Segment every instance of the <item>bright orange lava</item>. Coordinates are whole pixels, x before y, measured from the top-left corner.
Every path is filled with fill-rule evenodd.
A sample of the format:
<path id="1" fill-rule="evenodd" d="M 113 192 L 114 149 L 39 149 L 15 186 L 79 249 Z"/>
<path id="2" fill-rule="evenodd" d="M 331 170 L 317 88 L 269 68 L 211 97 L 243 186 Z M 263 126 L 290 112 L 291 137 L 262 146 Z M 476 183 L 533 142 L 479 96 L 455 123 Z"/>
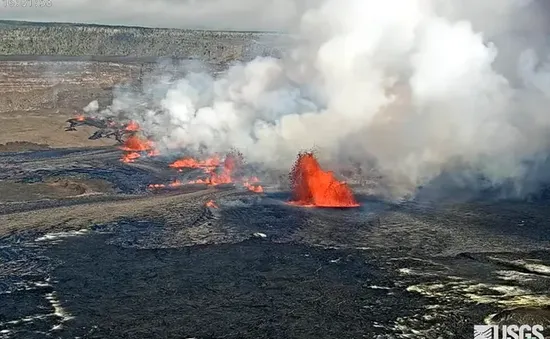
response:
<path id="1" fill-rule="evenodd" d="M 148 185 L 148 188 L 153 189 L 157 189 L 169 187 L 174 188 L 174 187 L 178 187 L 183 185 L 183 183 L 178 180 L 174 180 L 174 181 L 166 185 L 167 184 L 152 184 Z"/>
<path id="2" fill-rule="evenodd" d="M 152 149 L 153 148 L 151 142 L 148 140 L 143 140 L 138 137 L 134 135 L 132 135 L 128 137 L 124 143 L 120 148 L 121 149 L 125 151 L 130 151 L 137 152 L 148 151 Z"/>
<path id="3" fill-rule="evenodd" d="M 126 125 L 125 130 L 128 131 L 139 131 L 140 129 L 140 127 L 138 123 L 134 121 L 131 121 Z"/>
<path id="4" fill-rule="evenodd" d="M 148 187 L 149 188 L 151 189 L 164 188 L 167 186 L 163 184 L 149 184 Z"/>
<path id="5" fill-rule="evenodd" d="M 119 148 L 127 153 L 121 157 L 121 162 L 134 162 L 137 158 L 141 157 L 140 152 L 148 152 L 147 154 L 150 156 L 155 156 L 158 152 L 155 150 L 153 142 L 149 140 L 143 140 L 135 135 L 130 135 L 126 140 L 123 145 Z"/>
<path id="6" fill-rule="evenodd" d="M 184 168 L 203 168 L 206 173 L 210 173 L 215 170 L 215 169 L 220 163 L 219 157 L 215 156 L 216 157 L 209 158 L 205 160 L 196 160 L 192 158 L 184 158 L 176 161 L 169 165 L 170 167 L 179 169 Z"/>
<path id="7" fill-rule="evenodd" d="M 292 199 L 288 203 L 301 206 L 330 207 L 358 207 L 359 205 L 355 199 L 351 190 L 345 182 L 338 181 L 334 176 L 333 172 L 322 170 L 318 162 L 312 153 L 300 153 L 298 158 L 290 174 L 292 189 Z"/>
<path id="8" fill-rule="evenodd" d="M 244 182 L 243 185 L 250 191 L 257 193 L 263 193 L 263 187 L 260 185 L 252 185 L 247 182 Z"/>
<path id="9" fill-rule="evenodd" d="M 251 177 L 250 179 L 246 180 L 244 180 L 243 185 L 246 188 L 250 191 L 258 193 L 263 193 L 263 188 L 262 186 L 257 184 L 259 181 L 260 180 L 256 177 Z"/>
<path id="10" fill-rule="evenodd" d="M 205 166 L 203 163 L 194 161 L 201 166 L 197 166 L 204 168 L 205 172 L 209 174 L 209 177 L 205 179 L 200 179 L 189 182 L 195 184 L 206 184 L 214 186 L 222 184 L 228 184 L 233 182 L 232 178 L 232 174 L 234 170 L 236 165 L 236 161 L 235 157 L 231 155 L 227 155 L 223 163 L 223 165 L 220 171 L 215 171 L 217 170 L 216 166 Z M 205 164 L 214 164 L 215 160 L 210 163 L 208 162 Z"/>
<path id="11" fill-rule="evenodd" d="M 224 161 L 223 166 L 221 173 L 217 173 L 214 171 L 211 172 L 210 181 L 211 185 L 215 185 L 222 184 L 232 183 L 232 174 L 236 167 L 236 158 L 231 155 L 227 155 Z"/>
<path id="12" fill-rule="evenodd" d="M 127 152 L 122 156 L 121 160 L 122 162 L 129 163 L 136 161 L 134 160 L 140 157 L 140 154 L 137 152 Z"/>
<path id="13" fill-rule="evenodd" d="M 204 184 L 212 186 L 234 183 L 236 181 L 233 175 L 235 171 L 242 163 L 242 158 L 240 155 L 228 154 L 223 162 L 223 163 L 220 169 L 220 160 L 218 156 L 211 157 L 205 160 L 198 160 L 191 158 L 184 158 L 176 161 L 168 166 L 172 168 L 177 168 L 180 172 L 182 168 L 202 168 L 208 175 L 208 177 L 200 179 L 189 181 L 188 184 Z M 249 179 L 243 178 L 238 180 L 245 187 L 252 192 L 261 193 L 263 192 L 263 187 L 258 184 L 259 180 L 256 176 Z M 167 185 L 161 184 L 153 184 L 148 186 L 151 188 L 163 188 Z"/>
<path id="14" fill-rule="evenodd" d="M 242 158 L 238 155 L 228 154 L 223 162 L 223 166 L 220 171 L 217 172 L 215 166 L 208 166 L 216 164 L 216 161 L 207 163 L 208 167 L 204 167 L 206 172 L 210 174 L 208 178 L 191 181 L 192 184 L 205 184 L 214 186 L 222 184 L 234 183 L 233 173 L 235 172 L 236 168 L 240 166 L 242 162 Z M 252 192 L 261 193 L 263 192 L 263 187 L 257 184 L 260 180 L 254 176 L 250 180 L 243 179 L 243 186 Z M 188 161 L 196 163 L 197 162 L 191 159 L 187 159 Z"/>
<path id="15" fill-rule="evenodd" d="M 209 200 L 205 205 L 208 207 L 215 208 L 219 208 L 216 203 L 212 200 Z"/>

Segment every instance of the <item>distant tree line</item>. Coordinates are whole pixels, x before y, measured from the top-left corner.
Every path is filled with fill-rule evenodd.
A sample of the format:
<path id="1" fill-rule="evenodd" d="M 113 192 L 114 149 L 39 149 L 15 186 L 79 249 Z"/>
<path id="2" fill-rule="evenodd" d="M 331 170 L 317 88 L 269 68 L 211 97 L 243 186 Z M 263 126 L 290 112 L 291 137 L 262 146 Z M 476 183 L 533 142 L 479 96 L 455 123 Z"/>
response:
<path id="1" fill-rule="evenodd" d="M 118 56 L 141 57 L 167 57 L 199 59 L 213 61 L 244 60 L 250 59 L 257 55 L 277 55 L 280 51 L 280 46 L 276 46 L 276 39 L 271 38 L 279 34 L 254 32 L 233 32 L 161 29 L 133 27 L 44 23 L 28 23 L 0 21 L 0 55 L 48 55 L 71 56 Z"/>

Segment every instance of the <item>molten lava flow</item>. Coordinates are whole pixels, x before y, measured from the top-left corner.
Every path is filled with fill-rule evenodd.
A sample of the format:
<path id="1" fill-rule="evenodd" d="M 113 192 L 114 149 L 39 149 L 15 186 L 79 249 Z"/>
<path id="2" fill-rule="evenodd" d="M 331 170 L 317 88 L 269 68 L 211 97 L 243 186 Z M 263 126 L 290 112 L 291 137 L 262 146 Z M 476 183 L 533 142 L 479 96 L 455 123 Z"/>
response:
<path id="1" fill-rule="evenodd" d="M 122 162 L 129 163 L 136 161 L 134 160 L 140 157 L 140 154 L 137 152 L 127 152 L 122 156 L 121 160 Z"/>
<path id="2" fill-rule="evenodd" d="M 299 156 L 290 174 L 293 194 L 292 200 L 289 203 L 302 206 L 333 207 L 355 207 L 359 206 L 353 195 L 350 188 L 345 182 L 341 182 L 337 180 L 332 172 L 323 171 L 316 159 L 312 153 L 301 153 Z"/>
<path id="3" fill-rule="evenodd" d="M 215 202 L 213 200 L 209 200 L 205 205 L 205 206 L 213 208 L 219 208 Z"/>
<path id="4" fill-rule="evenodd" d="M 255 185 L 249 184 L 249 183 L 245 181 L 243 184 L 248 190 L 257 193 L 263 193 L 263 187 L 260 185 Z"/>
<path id="5" fill-rule="evenodd" d="M 163 184 L 149 184 L 147 187 L 150 189 L 157 189 L 164 188 L 167 186 Z"/>
<path id="6" fill-rule="evenodd" d="M 134 121 L 131 121 L 126 125 L 125 130 L 128 131 L 139 131 L 140 129 L 140 127 L 138 123 Z"/>
<path id="7" fill-rule="evenodd" d="M 223 166 L 221 173 L 217 173 L 214 171 L 211 172 L 210 180 L 210 184 L 213 185 L 232 183 L 232 174 L 235 169 L 236 165 L 236 158 L 231 155 L 227 155 L 224 161 Z"/>
<path id="8" fill-rule="evenodd" d="M 201 179 L 193 180 L 189 181 L 189 184 L 210 184 L 210 182 L 209 178 L 205 179 Z"/>
<path id="9" fill-rule="evenodd" d="M 204 169 L 206 173 L 210 173 L 215 170 L 215 169 L 220 163 L 219 157 L 215 156 L 216 157 L 209 158 L 205 160 L 196 160 L 192 158 L 184 158 L 176 161 L 169 165 L 170 167 L 179 169 L 184 168 L 200 168 Z"/>
<path id="10" fill-rule="evenodd" d="M 167 186 L 171 187 L 178 187 L 184 185 L 178 180 L 176 180 L 174 181 Z"/>
<path id="11" fill-rule="evenodd" d="M 190 184 L 205 184 L 213 186 L 232 183 L 234 182 L 233 175 L 237 168 L 241 167 L 244 161 L 241 154 L 235 153 L 231 153 L 226 156 L 220 169 L 218 168 L 220 164 L 220 160 L 218 156 L 211 157 L 205 160 L 198 160 L 191 158 L 184 158 L 176 161 L 168 166 L 172 168 L 177 168 L 180 172 L 182 168 L 201 168 L 208 174 L 207 178 L 194 180 L 187 182 Z M 258 185 L 259 179 L 255 177 L 253 177 L 248 180 L 244 179 L 242 184 L 251 191 L 259 193 L 263 192 L 262 186 Z"/>
<path id="12" fill-rule="evenodd" d="M 248 188 L 252 191 L 256 193 L 263 193 L 264 191 L 262 186 L 258 185 L 259 186 L 251 186 L 253 187 L 252 189 Z"/>
<path id="13" fill-rule="evenodd" d="M 243 186 L 249 190 L 256 193 L 263 193 L 263 188 L 261 185 L 257 184 L 259 181 L 260 180 L 256 177 L 253 177 L 249 179 L 245 179 L 243 182 Z"/>
<path id="14" fill-rule="evenodd" d="M 209 178 L 191 181 L 188 183 L 195 184 L 206 184 L 214 186 L 221 184 L 228 184 L 233 182 L 232 178 L 232 174 L 234 170 L 237 165 L 237 159 L 231 155 L 227 155 L 225 159 L 222 167 L 220 173 L 217 172 L 215 166 L 209 166 L 205 167 L 197 166 L 205 169 L 205 172 L 209 174 Z M 216 162 L 212 162 L 208 165 L 215 163 Z"/>
<path id="15" fill-rule="evenodd" d="M 148 140 L 143 140 L 138 137 L 135 135 L 130 135 L 126 140 L 123 145 L 120 149 L 131 152 L 139 152 L 148 151 L 152 149 L 153 148 L 151 142 Z"/>
<path id="16" fill-rule="evenodd" d="M 152 184 L 148 185 L 148 188 L 151 189 L 159 189 L 168 187 L 173 188 L 178 187 L 183 185 L 183 183 L 176 179 L 172 182 L 166 185 L 167 184 Z"/>
<path id="17" fill-rule="evenodd" d="M 134 162 L 137 158 L 141 157 L 140 152 L 148 152 L 148 156 L 153 156 L 157 155 L 157 151 L 155 150 L 153 142 L 149 140 L 141 140 L 138 136 L 134 135 L 130 135 L 126 140 L 123 145 L 119 148 L 126 152 L 121 159 L 122 162 Z"/>

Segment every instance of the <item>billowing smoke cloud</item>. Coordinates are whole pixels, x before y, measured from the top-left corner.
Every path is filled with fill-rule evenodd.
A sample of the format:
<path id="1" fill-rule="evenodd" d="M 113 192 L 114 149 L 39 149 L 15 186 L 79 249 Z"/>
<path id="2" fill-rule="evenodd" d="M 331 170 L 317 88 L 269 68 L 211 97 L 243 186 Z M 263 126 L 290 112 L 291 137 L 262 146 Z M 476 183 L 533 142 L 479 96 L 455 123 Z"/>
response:
<path id="1" fill-rule="evenodd" d="M 250 161 L 259 162 L 270 168 L 289 168 L 298 151 L 315 147 L 324 161 L 336 163 L 344 159 L 370 163 L 391 182 L 410 189 L 427 183 L 447 170 L 461 168 L 470 176 L 483 176 L 491 185 L 511 182 L 515 193 L 523 194 L 543 177 L 539 168 L 545 162 L 550 139 L 550 116 L 546 111 L 550 90 L 550 66 L 539 55 L 546 51 L 546 43 L 540 40 L 544 20 L 538 16 L 537 4 L 518 0 L 480 1 L 422 0 L 328 0 L 303 14 L 296 45 L 283 59 L 259 58 L 249 63 L 235 65 L 217 79 L 205 73 L 191 73 L 181 80 L 152 83 L 144 88 L 149 104 L 135 106 L 143 99 L 124 92 L 117 95 L 112 107 L 135 112 L 140 122 L 168 148 L 206 149 L 210 152 L 223 151 L 236 146 Z M 536 168 L 537 180 L 532 178 Z"/>
<path id="2" fill-rule="evenodd" d="M 90 115 L 94 115 L 98 110 L 99 108 L 99 104 L 97 100 L 95 100 L 91 102 L 86 106 L 83 109 L 84 112 Z"/>

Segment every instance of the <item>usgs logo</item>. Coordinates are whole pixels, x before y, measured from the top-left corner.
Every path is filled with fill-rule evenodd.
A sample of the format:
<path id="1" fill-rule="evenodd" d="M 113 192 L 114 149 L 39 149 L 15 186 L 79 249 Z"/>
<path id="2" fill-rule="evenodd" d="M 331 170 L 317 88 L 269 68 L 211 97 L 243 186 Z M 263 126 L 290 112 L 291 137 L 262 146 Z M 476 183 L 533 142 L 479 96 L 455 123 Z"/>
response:
<path id="1" fill-rule="evenodd" d="M 531 326 L 527 325 L 504 325 L 500 326 L 496 325 L 474 325 L 474 339 L 544 339 L 543 333 L 543 326 L 539 325 L 535 325 Z"/>

